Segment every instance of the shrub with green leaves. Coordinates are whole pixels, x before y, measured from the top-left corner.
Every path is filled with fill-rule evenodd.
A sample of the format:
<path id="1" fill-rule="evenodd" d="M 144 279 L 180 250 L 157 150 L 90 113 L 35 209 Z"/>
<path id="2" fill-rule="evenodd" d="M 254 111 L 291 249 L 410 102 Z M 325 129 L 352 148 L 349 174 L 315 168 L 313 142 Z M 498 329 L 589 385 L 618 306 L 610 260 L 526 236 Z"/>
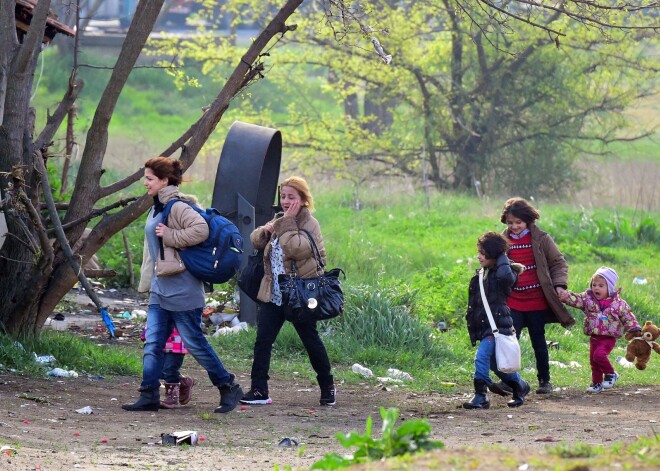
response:
<path id="1" fill-rule="evenodd" d="M 347 434 L 340 433 L 336 436 L 343 447 L 349 449 L 356 446 L 357 450 L 348 456 L 342 456 L 335 453 L 325 455 L 323 459 L 313 464 L 311 469 L 333 470 L 347 467 L 354 464 L 368 462 L 435 449 L 444 448 L 442 441 L 430 440 L 431 426 L 426 419 L 412 419 L 395 428 L 399 413 L 399 409 L 393 408 L 387 409 L 380 407 L 380 414 L 383 420 L 381 438 L 377 439 L 372 437 L 372 419 L 370 415 L 367 420 L 364 435 L 354 431 Z"/>
<path id="2" fill-rule="evenodd" d="M 468 298 L 468 284 L 470 279 L 474 274 L 473 268 L 462 263 L 452 266 L 450 270 L 440 267 L 434 267 L 424 272 L 413 275 L 411 285 L 415 288 L 417 303 L 415 313 L 421 319 L 435 324 L 439 321 L 445 322 L 448 327 L 463 327 Z"/>
<path id="3" fill-rule="evenodd" d="M 435 333 L 431 326 L 421 321 L 413 315 L 415 304 L 413 293 L 403 286 L 391 287 L 360 285 L 346 287 L 345 292 L 346 307 L 344 315 L 333 321 L 329 326 L 330 334 L 326 343 L 333 357 L 351 363 L 358 362 L 370 365 L 384 365 L 402 367 L 424 367 L 431 368 L 448 356 L 443 346 L 434 340 Z"/>

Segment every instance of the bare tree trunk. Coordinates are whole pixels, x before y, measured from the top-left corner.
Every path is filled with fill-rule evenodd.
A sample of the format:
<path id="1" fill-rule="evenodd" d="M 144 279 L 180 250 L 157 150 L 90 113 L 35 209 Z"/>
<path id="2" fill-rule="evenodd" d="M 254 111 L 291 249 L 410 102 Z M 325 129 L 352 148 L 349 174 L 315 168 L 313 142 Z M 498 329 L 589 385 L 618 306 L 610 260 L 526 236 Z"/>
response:
<path id="1" fill-rule="evenodd" d="M 369 87 L 365 93 L 364 108 L 364 116 L 374 118 L 365 124 L 365 128 L 375 135 L 379 136 L 388 128 L 393 124 L 393 117 L 390 110 L 394 107 L 394 100 L 388 97 L 390 91 L 377 87 Z"/>
<path id="2" fill-rule="evenodd" d="M 134 290 L 135 287 L 135 283 L 133 265 L 132 255 L 126 234 L 124 230 L 121 230 L 122 237 L 127 259 L 127 265 L 129 277 L 129 287 Z"/>
<path id="3" fill-rule="evenodd" d="M 135 21 L 141 21 L 140 9 L 146 1 L 142 0 L 139 5 L 134 22 L 130 28 L 113 76 L 117 75 L 117 84 L 111 81 L 100 103 L 89 133 L 69 211 L 65 218 L 65 222 L 76 220 L 89 212 L 97 200 L 126 187 L 140 179 L 142 175 L 142 166 L 131 176 L 106 188 L 101 188 L 99 183 L 102 172 L 102 159 L 107 143 L 107 129 L 120 89 L 118 83 L 123 84 L 132 66 L 120 61 L 135 60 L 139 52 L 134 45 L 125 50 L 130 39 L 136 40 Z M 181 149 L 180 158 L 186 169 L 191 165 L 228 107 L 231 99 L 243 89 L 257 74 L 259 56 L 273 37 L 288 31 L 286 21 L 301 4 L 303 0 L 288 0 L 265 29 L 253 42 L 207 111 L 187 132 L 160 154 L 167 156 Z M 151 200 L 145 196 L 117 213 L 105 215 L 92 231 L 83 244 L 79 253 L 83 258 L 83 264 L 92 255 L 112 236 L 124 228 L 146 211 L 151 204 Z M 42 324 L 62 297 L 68 292 L 75 282 L 75 275 L 61 257 L 57 260 L 53 274 L 42 297 L 37 322 Z M 69 240 L 77 240 L 84 229 L 82 224 L 79 229 L 68 233 Z"/>
<path id="4" fill-rule="evenodd" d="M 61 182 L 60 195 L 66 193 L 68 186 L 68 173 L 75 143 L 74 122 L 76 115 L 76 105 L 73 105 L 69 110 L 67 117 L 66 144 L 65 147 L 65 158 L 62 171 Z"/>

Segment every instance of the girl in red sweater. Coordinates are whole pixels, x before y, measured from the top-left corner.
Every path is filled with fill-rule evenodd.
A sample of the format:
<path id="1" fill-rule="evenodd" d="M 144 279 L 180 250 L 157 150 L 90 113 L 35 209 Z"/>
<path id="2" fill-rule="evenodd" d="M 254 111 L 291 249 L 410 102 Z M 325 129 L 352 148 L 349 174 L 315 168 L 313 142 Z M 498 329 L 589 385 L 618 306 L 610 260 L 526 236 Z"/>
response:
<path id="1" fill-rule="evenodd" d="M 560 300 L 560 296 L 567 289 L 568 273 L 568 265 L 550 235 L 538 228 L 535 223 L 540 217 L 540 213 L 523 198 L 511 198 L 505 202 L 500 221 L 508 226 L 504 233 L 510 245 L 508 255 L 511 261 L 525 265 L 525 270 L 520 274 L 517 285 L 513 289 L 507 300 L 513 319 L 516 334 L 519 338 L 523 328 L 527 328 L 535 355 L 537 374 L 539 385 L 536 394 L 550 394 L 554 388 L 550 382 L 549 355 L 545 335 L 545 323 L 561 323 L 565 328 L 575 324 L 575 320 L 568 312 Z M 502 391 L 493 391 L 501 394 L 507 387 L 502 387 Z"/>

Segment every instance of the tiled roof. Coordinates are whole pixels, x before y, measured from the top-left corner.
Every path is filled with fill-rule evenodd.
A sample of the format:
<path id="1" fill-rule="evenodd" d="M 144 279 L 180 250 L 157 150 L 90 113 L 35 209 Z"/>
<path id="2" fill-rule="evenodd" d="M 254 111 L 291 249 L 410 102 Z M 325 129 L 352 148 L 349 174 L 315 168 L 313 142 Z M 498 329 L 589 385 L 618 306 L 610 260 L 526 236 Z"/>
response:
<path id="1" fill-rule="evenodd" d="M 16 0 L 16 24 L 17 28 L 27 33 L 32 16 L 38 0 Z M 59 21 L 57 16 L 51 9 L 47 19 L 47 23 L 44 41 L 50 41 L 57 33 L 61 33 L 73 37 L 75 36 L 75 31 L 70 27 Z"/>

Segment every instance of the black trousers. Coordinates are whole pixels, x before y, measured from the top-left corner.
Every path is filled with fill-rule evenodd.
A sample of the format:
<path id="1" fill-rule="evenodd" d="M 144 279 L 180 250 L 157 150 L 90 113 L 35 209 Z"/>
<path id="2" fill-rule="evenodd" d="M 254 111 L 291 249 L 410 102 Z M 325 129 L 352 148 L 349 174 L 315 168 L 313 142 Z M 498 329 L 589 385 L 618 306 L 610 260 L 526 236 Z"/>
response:
<path id="1" fill-rule="evenodd" d="M 511 308 L 511 313 L 517 336 L 519 339 L 523 328 L 527 328 L 530 339 L 534 352 L 536 361 L 537 377 L 539 382 L 550 382 L 549 357 L 548 348 L 546 343 L 545 330 L 545 322 L 547 310 L 537 311 L 518 311 Z"/>
<path id="2" fill-rule="evenodd" d="M 254 350 L 254 356 L 251 374 L 251 387 L 268 391 L 269 370 L 273 345 L 286 319 L 284 311 L 281 307 L 271 303 L 265 303 L 260 306 L 257 318 L 257 335 Z M 332 385 L 334 381 L 331 371 L 331 367 L 327 352 L 317 330 L 316 321 L 311 322 L 297 322 L 293 324 L 307 352 L 312 366 L 317 375 L 318 384 L 322 388 Z"/>

